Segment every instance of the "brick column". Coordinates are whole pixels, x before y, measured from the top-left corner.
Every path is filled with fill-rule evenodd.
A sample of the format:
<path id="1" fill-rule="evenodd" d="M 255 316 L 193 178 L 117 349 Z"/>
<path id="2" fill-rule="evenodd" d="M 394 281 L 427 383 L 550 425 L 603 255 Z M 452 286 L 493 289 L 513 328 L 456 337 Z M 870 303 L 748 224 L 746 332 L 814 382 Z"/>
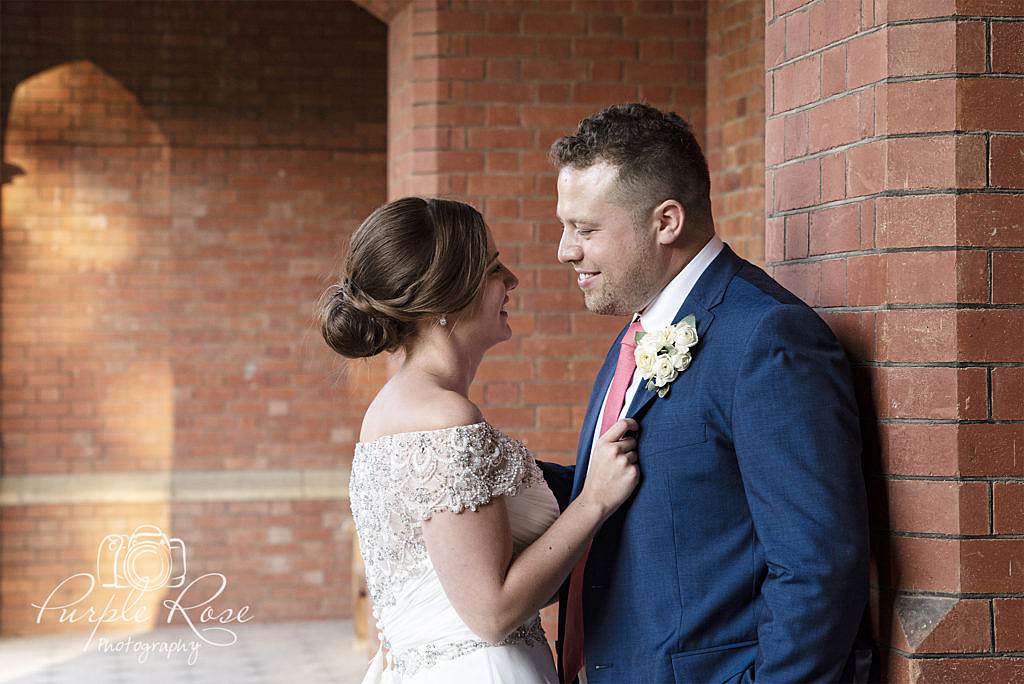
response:
<path id="1" fill-rule="evenodd" d="M 767 194 L 766 259 L 778 279 L 821 312 L 842 339 L 856 366 L 862 398 L 874 541 L 872 615 L 889 681 L 1007 681 L 1024 678 L 1024 662 L 1009 655 L 1024 651 L 1024 289 L 1024 164 L 1024 1 L 881 2 L 869 0 L 768 0 L 766 7 L 766 134 Z"/>
<path id="2" fill-rule="evenodd" d="M 740 256 L 757 263 L 764 263 L 764 126 L 765 120 L 762 64 L 764 60 L 764 0 L 717 0 L 707 4 L 707 130 L 705 150 L 711 174 L 711 195 L 716 231 Z"/>

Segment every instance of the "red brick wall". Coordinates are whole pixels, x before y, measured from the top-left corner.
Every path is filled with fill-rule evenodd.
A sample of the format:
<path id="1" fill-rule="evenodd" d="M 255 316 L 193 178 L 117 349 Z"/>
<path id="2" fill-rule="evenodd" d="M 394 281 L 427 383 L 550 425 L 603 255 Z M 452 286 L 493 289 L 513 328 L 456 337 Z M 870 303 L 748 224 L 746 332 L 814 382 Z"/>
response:
<path id="1" fill-rule="evenodd" d="M 594 374 L 620 321 L 586 313 L 571 272 L 554 258 L 561 227 L 554 219 L 555 176 L 545 157 L 554 139 L 574 130 L 580 119 L 612 103 L 645 99 L 657 106 L 675 110 L 690 121 L 701 138 L 704 130 L 705 10 L 703 2 L 649 2 L 583 3 L 564 1 L 482 3 L 433 0 L 408 5 L 391 22 L 390 194 L 449 194 L 474 202 L 488 220 L 503 256 L 522 282 L 512 296 L 513 339 L 491 352 L 479 370 L 472 395 L 490 420 L 526 440 L 541 458 L 569 462 L 574 456 L 578 428 Z"/>
<path id="2" fill-rule="evenodd" d="M 218 577 L 206 577 L 189 589 L 186 585 L 209 573 L 225 575 L 225 589 L 212 605 L 218 610 L 238 611 L 247 605 L 255 623 L 280 619 L 324 619 L 350 615 L 351 517 L 334 499 L 309 501 L 273 501 L 166 503 L 149 504 L 129 503 L 11 506 L 4 507 L 4 633 L 33 635 L 57 631 L 91 632 L 95 626 L 85 620 L 58 625 L 60 611 L 48 610 L 37 625 L 38 610 L 30 604 L 42 605 L 57 584 L 76 573 L 103 573 L 109 579 L 114 563 L 103 563 L 103 570 L 96 570 L 99 544 L 109 534 L 131 534 L 140 524 L 155 525 L 185 544 L 185 586 L 141 595 L 150 628 L 167 624 L 168 610 L 161 602 L 184 594 L 183 607 L 212 596 L 221 584 Z M 127 590 L 97 587 L 78 606 L 80 616 L 88 605 L 101 610 L 110 600 L 117 609 L 124 604 Z M 85 595 L 89 581 L 78 578 L 63 585 L 50 602 L 51 606 L 69 603 Z M 100 627 L 99 636 L 125 630 L 130 624 L 115 621 Z M 186 624 L 179 611 L 172 616 L 171 624 Z M 198 625 L 199 609 L 187 613 Z M 183 569 L 175 564 L 175 574 Z"/>
<path id="3" fill-rule="evenodd" d="M 1024 509 L 1024 461 L 1014 456 L 1024 443 L 1023 316 L 1019 251 L 1024 244 L 1024 193 L 1019 179 L 1024 73 L 1019 55 L 1024 2 L 905 2 L 773 0 L 768 3 L 766 34 L 766 153 L 769 208 L 765 254 L 777 278 L 818 309 L 838 333 L 856 363 L 868 444 L 864 462 L 870 477 L 874 559 L 872 611 L 889 681 L 1009 681 L 1024 678 L 1024 665 L 1019 658 L 1024 600 L 1024 542 L 1020 511 Z"/>
<path id="4" fill-rule="evenodd" d="M 367 398 L 359 366 L 342 375 L 312 322 L 313 305 L 336 264 L 345 236 L 385 196 L 386 26 L 348 3 L 7 3 L 3 3 L 3 102 L 4 108 L 2 420 L 4 476 L 56 473 L 117 473 L 346 468 Z M 156 523 L 192 547 L 196 568 L 225 569 L 234 600 L 252 604 L 255 619 L 339 616 L 348 613 L 350 531 L 343 488 L 329 501 L 160 504 Z M 78 563 L 108 533 L 133 531 L 109 528 L 120 518 L 93 505 L 0 507 L 0 618 L 4 632 L 43 630 L 30 622 L 29 595 L 36 601 L 67 574 L 91 569 Z M 267 529 L 288 529 L 293 541 L 278 550 Z M 288 555 L 287 567 L 256 560 L 280 552 Z M 144 523 L 131 505 L 109 509 Z"/>
<path id="5" fill-rule="evenodd" d="M 707 127 L 705 151 L 711 173 L 712 202 L 717 233 L 741 256 L 758 264 L 764 263 L 764 7 L 764 0 L 721 0 L 707 4 Z"/>

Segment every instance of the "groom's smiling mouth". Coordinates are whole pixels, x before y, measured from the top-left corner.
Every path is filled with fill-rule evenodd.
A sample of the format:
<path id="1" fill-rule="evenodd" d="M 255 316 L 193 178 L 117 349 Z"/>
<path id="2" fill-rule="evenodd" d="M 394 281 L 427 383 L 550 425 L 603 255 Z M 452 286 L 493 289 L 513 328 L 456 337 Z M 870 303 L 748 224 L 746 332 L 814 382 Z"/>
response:
<path id="1" fill-rule="evenodd" d="M 585 288 L 591 286 L 600 272 L 577 271 L 578 275 L 578 283 L 581 288 Z"/>

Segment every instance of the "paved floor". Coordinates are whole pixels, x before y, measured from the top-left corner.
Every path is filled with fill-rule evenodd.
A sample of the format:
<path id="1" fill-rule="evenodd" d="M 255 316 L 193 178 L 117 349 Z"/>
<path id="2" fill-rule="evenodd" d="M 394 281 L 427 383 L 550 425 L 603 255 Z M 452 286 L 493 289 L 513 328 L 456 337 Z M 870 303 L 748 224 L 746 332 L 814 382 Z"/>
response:
<path id="1" fill-rule="evenodd" d="M 161 628 L 141 635 L 110 637 L 107 645 L 120 644 L 121 652 L 100 650 L 98 636 L 84 653 L 87 634 L 0 638 L 0 684 L 232 684 L 236 682 L 250 684 L 359 684 L 369 659 L 363 650 L 354 647 L 351 620 L 264 624 L 231 625 L 238 641 L 229 646 L 217 647 L 204 644 L 186 627 Z M 188 662 L 194 643 L 200 644 L 194 655 L 194 665 Z"/>

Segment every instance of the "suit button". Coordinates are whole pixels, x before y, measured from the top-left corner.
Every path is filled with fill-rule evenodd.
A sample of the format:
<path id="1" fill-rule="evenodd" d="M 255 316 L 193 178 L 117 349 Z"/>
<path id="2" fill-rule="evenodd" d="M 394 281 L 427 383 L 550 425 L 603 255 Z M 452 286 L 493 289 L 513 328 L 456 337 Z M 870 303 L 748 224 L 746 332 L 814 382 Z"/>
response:
<path id="1" fill-rule="evenodd" d="M 596 584 L 598 585 L 592 585 L 591 584 L 590 589 L 595 590 L 604 589 L 606 585 L 602 585 Z"/>
<path id="2" fill-rule="evenodd" d="M 596 671 L 597 670 L 601 670 L 610 668 L 613 666 L 610 664 L 595 664 L 593 669 Z"/>

